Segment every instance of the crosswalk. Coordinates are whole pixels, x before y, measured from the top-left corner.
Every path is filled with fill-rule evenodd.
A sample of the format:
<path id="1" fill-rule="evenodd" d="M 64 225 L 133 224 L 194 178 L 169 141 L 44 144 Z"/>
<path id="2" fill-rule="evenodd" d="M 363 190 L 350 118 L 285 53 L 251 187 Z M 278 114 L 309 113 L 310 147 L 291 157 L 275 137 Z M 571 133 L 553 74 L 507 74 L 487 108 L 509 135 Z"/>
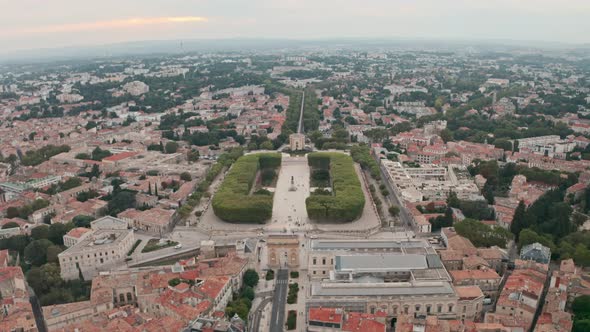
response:
<path id="1" fill-rule="evenodd" d="M 277 279 L 276 284 L 288 284 L 288 280 L 278 280 Z"/>

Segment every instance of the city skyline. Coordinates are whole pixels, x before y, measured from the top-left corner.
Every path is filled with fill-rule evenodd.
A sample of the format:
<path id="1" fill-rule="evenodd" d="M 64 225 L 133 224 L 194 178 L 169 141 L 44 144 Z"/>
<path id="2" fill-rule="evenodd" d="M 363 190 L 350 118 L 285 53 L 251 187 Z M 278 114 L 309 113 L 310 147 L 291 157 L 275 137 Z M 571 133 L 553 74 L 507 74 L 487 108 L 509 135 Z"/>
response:
<path id="1" fill-rule="evenodd" d="M 123 3 L 109 0 L 90 4 L 64 0 L 48 3 L 25 1 L 5 4 L 0 17 L 0 40 L 3 44 L 3 53 L 31 49 L 79 46 L 94 46 L 113 43 L 156 40 L 250 38 L 289 39 L 378 38 L 426 39 L 441 40 L 512 40 L 545 41 L 577 44 L 589 42 L 590 23 L 586 18 L 590 5 L 586 1 L 576 0 L 558 4 L 552 1 L 512 1 L 502 0 L 491 3 L 471 1 L 393 1 L 371 0 L 360 3 L 350 0 L 343 1 L 326 0 L 318 2 L 254 0 L 246 5 L 239 1 L 231 0 L 222 3 L 204 0 L 196 1 L 169 0 L 163 8 L 159 1 L 127 1 Z"/>

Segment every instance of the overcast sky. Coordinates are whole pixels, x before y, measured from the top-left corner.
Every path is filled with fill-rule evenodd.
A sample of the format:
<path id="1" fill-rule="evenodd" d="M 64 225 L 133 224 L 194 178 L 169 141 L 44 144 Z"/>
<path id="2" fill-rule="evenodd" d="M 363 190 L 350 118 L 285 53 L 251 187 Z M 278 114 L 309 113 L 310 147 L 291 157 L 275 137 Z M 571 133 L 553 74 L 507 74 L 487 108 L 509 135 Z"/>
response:
<path id="1" fill-rule="evenodd" d="M 130 41 L 202 38 L 295 38 L 300 39 L 358 37 L 382 37 L 443 39 L 464 39 L 473 40 L 500 39 L 578 43 L 590 43 L 590 0 L 99 0 L 0 0 L 0 51 L 68 46 L 91 45 Z"/>

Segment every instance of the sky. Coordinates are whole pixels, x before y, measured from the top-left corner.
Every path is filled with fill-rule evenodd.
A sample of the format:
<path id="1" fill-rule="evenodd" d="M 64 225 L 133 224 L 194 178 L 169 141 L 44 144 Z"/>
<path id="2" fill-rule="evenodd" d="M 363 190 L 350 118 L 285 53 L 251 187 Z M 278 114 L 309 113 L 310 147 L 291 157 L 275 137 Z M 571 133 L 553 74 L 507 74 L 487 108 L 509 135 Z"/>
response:
<path id="1" fill-rule="evenodd" d="M 389 38 L 447 40 L 513 40 L 576 43 L 590 43 L 590 0 L 584 0 L 115 0 L 0 0 L 0 52 L 29 49 L 95 45 L 134 41 L 231 38 L 308 39 L 343 38 Z"/>

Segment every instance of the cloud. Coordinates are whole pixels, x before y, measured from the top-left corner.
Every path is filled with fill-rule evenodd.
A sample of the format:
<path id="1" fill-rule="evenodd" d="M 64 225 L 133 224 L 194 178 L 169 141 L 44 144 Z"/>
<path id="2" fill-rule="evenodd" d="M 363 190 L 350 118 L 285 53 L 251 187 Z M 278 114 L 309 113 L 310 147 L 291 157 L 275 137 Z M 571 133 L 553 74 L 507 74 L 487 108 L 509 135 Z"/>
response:
<path id="1" fill-rule="evenodd" d="M 131 18 L 118 20 L 102 21 L 83 23 L 78 23 L 54 25 L 50 25 L 10 31 L 4 31 L 2 35 L 12 35 L 16 34 L 27 35 L 41 34 L 58 33 L 65 33 L 116 29 L 122 29 L 140 27 L 151 25 L 180 24 L 183 23 L 198 23 L 207 22 L 210 20 L 206 17 L 194 16 L 177 16 L 175 17 L 149 17 Z"/>

